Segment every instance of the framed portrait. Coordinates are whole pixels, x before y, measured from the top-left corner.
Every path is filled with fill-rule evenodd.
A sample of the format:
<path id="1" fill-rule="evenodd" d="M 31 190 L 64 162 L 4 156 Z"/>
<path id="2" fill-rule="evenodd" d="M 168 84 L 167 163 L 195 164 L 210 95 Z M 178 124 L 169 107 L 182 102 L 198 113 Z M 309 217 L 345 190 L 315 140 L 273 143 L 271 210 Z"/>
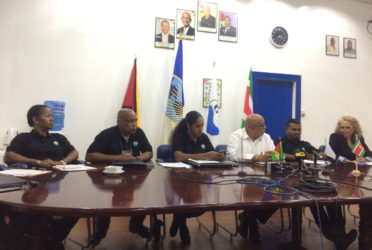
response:
<path id="1" fill-rule="evenodd" d="M 176 25 L 177 23 L 176 37 L 179 39 L 182 34 L 182 39 L 187 40 L 195 40 L 195 21 L 196 11 L 177 9 L 177 18 Z"/>
<path id="2" fill-rule="evenodd" d="M 219 11 L 219 32 L 218 39 L 221 41 L 233 42 L 237 42 L 238 34 L 238 16 L 236 13 L 232 13 L 223 11 Z"/>
<path id="3" fill-rule="evenodd" d="M 326 55 L 337 56 L 339 56 L 339 38 L 338 36 L 330 35 L 326 35 Z"/>
<path id="4" fill-rule="evenodd" d="M 343 54 L 345 58 L 351 58 L 356 59 L 356 39 L 350 38 L 343 38 L 343 48 L 344 52 Z"/>
<path id="5" fill-rule="evenodd" d="M 215 33 L 216 33 L 217 29 L 217 16 L 218 12 L 216 3 L 211 3 L 199 1 L 198 4 L 198 27 L 197 25 L 198 31 L 208 32 Z"/>
<path id="6" fill-rule="evenodd" d="M 203 78 L 203 106 L 204 108 L 208 108 L 209 106 L 210 93 L 211 85 L 211 78 Z M 216 79 L 217 83 L 217 93 L 218 103 L 218 107 L 221 108 L 222 104 L 222 80 L 220 79 Z"/>
<path id="7" fill-rule="evenodd" d="M 169 19 L 156 17 L 155 20 L 155 40 L 154 38 L 155 43 L 155 47 L 162 48 L 174 49 L 175 39 L 175 20 L 173 19 Z"/>

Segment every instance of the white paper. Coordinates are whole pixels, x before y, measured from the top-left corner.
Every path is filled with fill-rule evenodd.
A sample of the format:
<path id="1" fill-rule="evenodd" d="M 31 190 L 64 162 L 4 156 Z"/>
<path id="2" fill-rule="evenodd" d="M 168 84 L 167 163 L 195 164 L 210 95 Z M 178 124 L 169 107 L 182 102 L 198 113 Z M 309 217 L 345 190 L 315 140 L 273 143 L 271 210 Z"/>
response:
<path id="1" fill-rule="evenodd" d="M 38 175 L 43 174 L 50 173 L 51 171 L 46 170 L 42 170 L 24 169 L 10 169 L 8 170 L 0 171 L 0 174 L 9 175 L 11 175 L 19 177 L 25 177 Z"/>
<path id="2" fill-rule="evenodd" d="M 89 170 L 96 169 L 95 167 L 91 167 L 80 164 L 76 165 L 71 164 L 69 165 L 57 165 L 52 167 L 61 171 L 84 171 Z"/>
<path id="3" fill-rule="evenodd" d="M 180 162 L 160 162 L 162 163 L 157 163 L 160 165 L 164 167 L 173 168 L 191 168 L 191 166 L 187 164 Z"/>

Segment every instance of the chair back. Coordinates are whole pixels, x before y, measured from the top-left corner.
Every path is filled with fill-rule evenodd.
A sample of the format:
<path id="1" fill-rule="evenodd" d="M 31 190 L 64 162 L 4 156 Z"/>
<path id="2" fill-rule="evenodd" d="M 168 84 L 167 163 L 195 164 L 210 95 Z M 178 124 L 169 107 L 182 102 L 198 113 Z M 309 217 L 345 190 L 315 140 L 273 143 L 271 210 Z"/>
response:
<path id="1" fill-rule="evenodd" d="M 322 152 L 326 151 L 325 150 L 325 145 L 320 145 L 319 147 L 319 151 Z"/>
<path id="2" fill-rule="evenodd" d="M 227 146 L 226 144 L 220 144 L 216 146 L 215 151 L 219 152 L 224 153 L 225 157 L 226 156 Z"/>
<path id="3" fill-rule="evenodd" d="M 158 146 L 157 151 L 157 157 L 156 161 L 159 162 L 173 162 L 173 152 L 171 146 L 172 145 L 165 144 L 163 145 Z"/>

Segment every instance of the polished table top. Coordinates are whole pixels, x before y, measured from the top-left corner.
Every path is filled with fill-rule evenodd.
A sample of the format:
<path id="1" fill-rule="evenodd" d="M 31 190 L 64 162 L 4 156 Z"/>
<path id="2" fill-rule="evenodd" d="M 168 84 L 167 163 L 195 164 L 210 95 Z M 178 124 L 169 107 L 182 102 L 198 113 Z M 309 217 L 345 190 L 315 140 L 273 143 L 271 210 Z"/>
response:
<path id="1" fill-rule="evenodd" d="M 314 205 L 314 201 L 310 198 L 297 194 L 281 196 L 265 192 L 262 186 L 254 184 L 238 184 L 235 180 L 259 178 L 270 180 L 279 180 L 289 174 L 277 174 L 272 170 L 270 176 L 266 167 L 246 164 L 242 167 L 231 169 L 177 169 L 163 168 L 155 163 L 155 167 L 149 167 L 145 170 L 126 170 L 123 174 L 116 176 L 107 176 L 102 171 L 104 166 L 98 166 L 97 170 L 77 172 L 55 172 L 31 178 L 40 182 L 36 187 L 9 192 L 0 193 L 0 207 L 6 210 L 39 214 L 86 216 L 111 216 L 141 214 L 154 214 L 163 213 L 220 210 L 245 209 L 267 207 L 297 207 Z M 335 203 L 336 201 L 340 204 L 372 203 L 372 171 L 370 166 L 364 165 L 359 167 L 362 173 L 360 177 L 351 177 L 351 171 L 356 167 L 352 164 L 335 165 L 327 166 L 335 171 L 330 175 L 323 175 L 319 171 L 318 178 L 336 181 L 338 194 L 313 194 L 321 205 Z M 297 172 L 285 182 L 289 185 L 296 186 L 299 178 Z M 244 177 L 240 177 L 236 174 L 243 169 L 248 175 Z M 368 188 L 366 189 L 361 188 L 356 185 Z"/>

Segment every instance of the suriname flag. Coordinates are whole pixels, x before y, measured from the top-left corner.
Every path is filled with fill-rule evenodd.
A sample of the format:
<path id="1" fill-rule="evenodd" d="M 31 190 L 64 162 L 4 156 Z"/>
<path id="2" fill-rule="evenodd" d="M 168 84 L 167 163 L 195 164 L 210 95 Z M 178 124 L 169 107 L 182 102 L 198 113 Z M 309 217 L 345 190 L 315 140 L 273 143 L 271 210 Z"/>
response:
<path id="1" fill-rule="evenodd" d="M 364 157 L 365 151 L 365 150 L 359 138 L 358 138 L 354 145 L 353 146 L 352 150 L 355 155 L 359 157 Z"/>

